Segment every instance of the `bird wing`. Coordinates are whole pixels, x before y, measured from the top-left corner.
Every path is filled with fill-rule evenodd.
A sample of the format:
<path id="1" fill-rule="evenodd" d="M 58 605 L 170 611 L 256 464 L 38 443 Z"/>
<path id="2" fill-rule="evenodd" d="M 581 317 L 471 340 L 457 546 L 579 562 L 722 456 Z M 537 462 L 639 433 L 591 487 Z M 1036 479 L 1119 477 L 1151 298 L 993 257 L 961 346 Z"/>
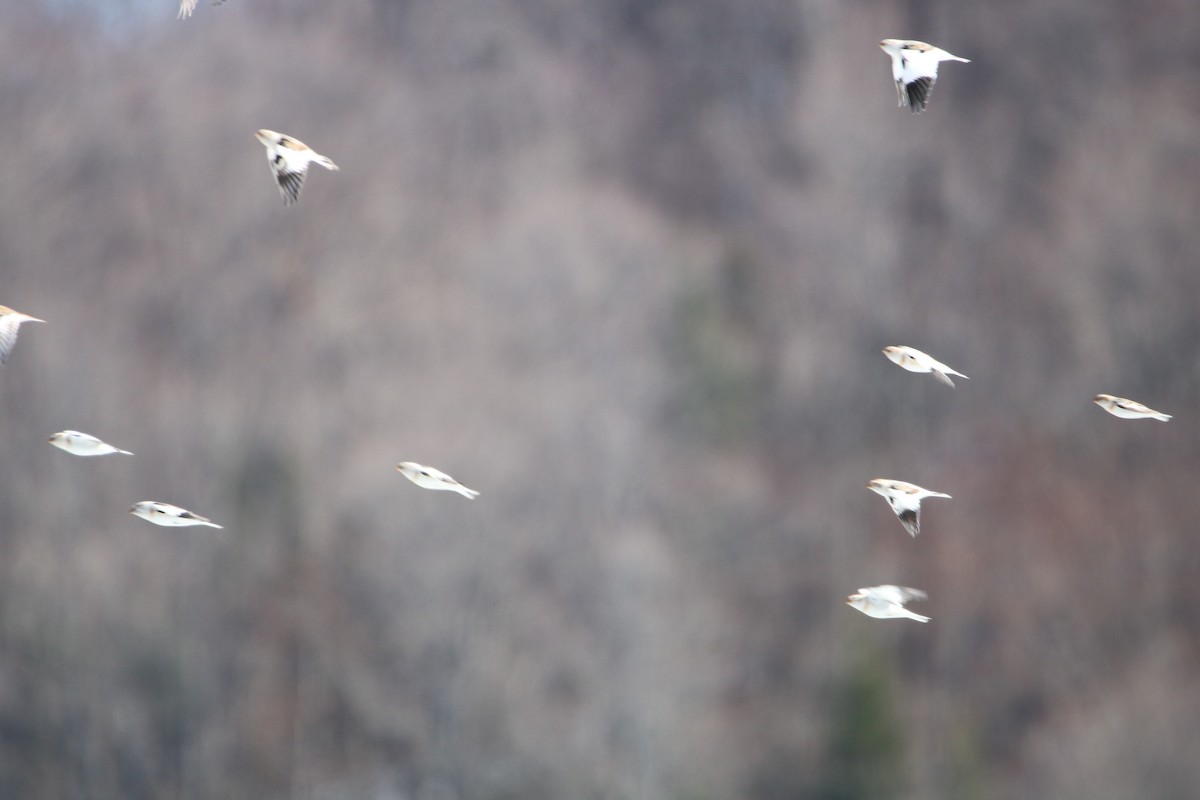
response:
<path id="1" fill-rule="evenodd" d="M 17 340 L 20 325 L 22 321 L 17 315 L 7 314 L 0 318 L 0 364 L 4 364 L 15 345 Z"/>
<path id="2" fill-rule="evenodd" d="M 306 174 L 305 170 L 293 170 L 282 156 L 276 156 L 271 159 L 271 170 L 276 179 L 285 206 L 290 206 L 297 202 Z"/>
<path id="3" fill-rule="evenodd" d="M 937 77 L 938 60 L 935 55 L 931 56 L 928 52 L 909 50 L 901 54 L 900 65 L 900 75 L 896 78 L 903 83 L 907 104 L 912 112 L 918 113 L 926 107 Z"/>
<path id="4" fill-rule="evenodd" d="M 881 600 L 903 606 L 906 603 L 912 600 L 923 600 L 927 598 L 926 593 L 917 589 L 892 585 L 882 585 L 859 591 L 872 595 Z"/>
<path id="5" fill-rule="evenodd" d="M 179 19 L 183 19 L 191 16 L 195 9 L 198 0 L 181 0 L 180 6 L 177 18 Z"/>
<path id="6" fill-rule="evenodd" d="M 919 534 L 919 506 L 915 508 L 903 508 L 894 504 L 893 509 L 907 532 L 914 538 Z"/>
<path id="7" fill-rule="evenodd" d="M 905 97 L 908 106 L 913 113 L 919 113 L 925 109 L 930 97 L 935 79 L 931 77 L 921 76 L 905 83 L 904 87 Z"/>
<path id="8" fill-rule="evenodd" d="M 887 499 L 894 512 L 901 522 L 907 532 L 914 538 L 919 534 L 919 522 L 920 500 L 913 501 L 912 495 L 889 495 Z"/>
<path id="9" fill-rule="evenodd" d="M 931 372 L 936 379 L 954 389 L 955 384 L 943 370 L 936 367 L 931 368 Z"/>

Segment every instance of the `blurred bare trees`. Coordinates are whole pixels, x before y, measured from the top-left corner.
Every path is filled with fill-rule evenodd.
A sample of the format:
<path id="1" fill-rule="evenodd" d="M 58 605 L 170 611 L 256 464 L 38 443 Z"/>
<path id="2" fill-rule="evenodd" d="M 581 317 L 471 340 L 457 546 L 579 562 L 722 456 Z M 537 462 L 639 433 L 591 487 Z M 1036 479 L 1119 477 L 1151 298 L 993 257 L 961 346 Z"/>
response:
<path id="1" fill-rule="evenodd" d="M 176 24 L 174 9 L 130 2 L 97 16 L 78 4 L 0 4 L 0 139 L 8 156 L 0 202 L 0 301 L 50 321 L 25 333 L 0 382 L 0 797 L 663 798 L 1184 796 L 1200 779 L 1187 745 L 1200 735 L 1197 676 L 1196 399 L 1200 110 L 1195 100 L 1195 8 L 1072 0 L 979 7 L 927 3 L 639 2 L 229 2 Z M 924 37 L 974 61 L 942 76 L 928 113 L 913 117 L 894 108 L 882 36 Z M 310 177 L 300 205 L 283 210 L 252 132 L 263 125 L 299 136 L 343 167 Z M 875 623 L 840 604 L 856 586 L 898 581 L 928 590 L 930 626 Z M 956 499 L 927 512 L 920 539 L 908 540 L 864 483 L 881 475 L 944 488 Z M 892 367 L 878 351 L 889 343 L 925 348 L 973 376 L 954 391 Z M 198 533 L 153 529 L 124 512 L 140 498 L 180 503 L 228 526 Z M 484 492 L 476 502 L 422 492 L 396 476 L 391 465 L 412 458 L 442 467 Z M 44 440 L 67 426 L 125 443 L 139 455 L 124 462 L 70 460 Z M 1098 390 L 1132 396 L 1177 415 L 1171 423 L 1121 423 L 1088 403 Z"/>

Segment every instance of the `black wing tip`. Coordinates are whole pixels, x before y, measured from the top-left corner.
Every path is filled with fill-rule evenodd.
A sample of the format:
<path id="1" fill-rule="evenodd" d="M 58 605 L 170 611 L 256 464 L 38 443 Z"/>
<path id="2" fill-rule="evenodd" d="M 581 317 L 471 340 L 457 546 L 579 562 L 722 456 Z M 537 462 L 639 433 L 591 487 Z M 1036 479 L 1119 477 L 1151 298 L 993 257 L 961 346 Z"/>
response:
<path id="1" fill-rule="evenodd" d="M 304 173 L 300 172 L 282 172 L 278 174 L 278 183 L 281 195 L 285 206 L 290 206 L 294 204 L 298 201 L 304 178 Z"/>
<path id="2" fill-rule="evenodd" d="M 905 93 L 911 113 L 919 113 L 926 108 L 932 91 L 934 80 L 929 77 L 921 77 L 905 85 Z"/>
<path id="3" fill-rule="evenodd" d="M 907 531 L 915 538 L 919 533 L 919 516 L 917 511 L 908 509 L 897 512 L 897 516 Z"/>

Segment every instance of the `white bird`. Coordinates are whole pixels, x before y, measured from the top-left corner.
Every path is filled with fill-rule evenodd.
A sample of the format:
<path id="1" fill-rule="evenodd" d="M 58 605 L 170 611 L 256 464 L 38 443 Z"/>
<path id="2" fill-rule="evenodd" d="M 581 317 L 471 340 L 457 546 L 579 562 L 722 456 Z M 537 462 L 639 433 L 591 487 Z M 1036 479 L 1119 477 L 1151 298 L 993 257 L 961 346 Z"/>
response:
<path id="1" fill-rule="evenodd" d="M 4 364 L 16 344 L 20 325 L 25 322 L 43 322 L 45 321 L 4 306 L 0 306 L 0 364 Z"/>
<path id="2" fill-rule="evenodd" d="M 181 0 L 177 19 L 184 19 L 190 17 L 194 11 L 198 0 Z M 217 5 L 223 3 L 225 0 L 213 0 L 213 5 Z"/>
<path id="3" fill-rule="evenodd" d="M 310 164 L 316 163 L 332 171 L 338 171 L 339 167 L 329 158 L 317 153 L 300 141 L 290 136 L 266 129 L 259 129 L 255 135 L 266 148 L 271 170 L 278 184 L 279 190 L 286 207 L 297 202 Z"/>
<path id="4" fill-rule="evenodd" d="M 932 491 L 910 483 L 896 480 L 877 478 L 872 480 L 865 486 L 885 498 L 907 531 L 915 538 L 919 533 L 920 504 L 924 498 L 933 497 L 952 499 L 948 494 Z"/>
<path id="5" fill-rule="evenodd" d="M 219 529 L 223 526 L 213 523 L 208 519 L 176 506 L 170 504 L 151 501 L 141 501 L 130 507 L 130 513 L 157 525 L 172 527 L 195 526 L 203 525 Z"/>
<path id="6" fill-rule="evenodd" d="M 1146 419 L 1150 418 L 1162 421 L 1168 421 L 1172 416 L 1153 410 L 1138 402 L 1125 398 L 1117 397 L 1109 394 L 1101 393 L 1095 396 L 1093 401 L 1109 413 L 1120 418 L 1129 419 Z"/>
<path id="7" fill-rule="evenodd" d="M 886 346 L 882 351 L 888 359 L 910 372 L 925 373 L 932 373 L 935 378 L 953 388 L 955 384 L 948 376 L 952 374 L 968 380 L 967 376 L 953 369 L 929 355 L 912 347 L 902 346 Z"/>
<path id="8" fill-rule="evenodd" d="M 131 452 L 114 447 L 91 435 L 73 430 L 65 430 L 53 434 L 48 440 L 50 444 L 76 456 L 97 456 L 111 454 L 121 454 L 134 455 Z"/>
<path id="9" fill-rule="evenodd" d="M 916 614 L 903 606 L 911 600 L 924 600 L 927 596 L 925 592 L 916 589 L 891 585 L 881 585 L 879 586 L 861 588 L 847 597 L 846 603 L 867 615 L 876 618 L 909 618 L 924 623 L 930 621 L 929 617 Z"/>
<path id="10" fill-rule="evenodd" d="M 878 44 L 891 59 L 893 76 L 898 98 L 898 107 L 908 106 L 913 113 L 920 113 L 926 106 L 937 78 L 938 64 L 943 61 L 957 61 L 970 64 L 968 59 L 953 55 L 946 51 L 923 42 L 910 40 L 884 39 Z"/>
<path id="11" fill-rule="evenodd" d="M 414 462 L 400 462 L 395 469 L 420 487 L 433 490 L 445 490 L 458 492 L 469 499 L 473 499 L 478 496 L 479 492 L 465 487 L 453 478 L 437 469 Z"/>

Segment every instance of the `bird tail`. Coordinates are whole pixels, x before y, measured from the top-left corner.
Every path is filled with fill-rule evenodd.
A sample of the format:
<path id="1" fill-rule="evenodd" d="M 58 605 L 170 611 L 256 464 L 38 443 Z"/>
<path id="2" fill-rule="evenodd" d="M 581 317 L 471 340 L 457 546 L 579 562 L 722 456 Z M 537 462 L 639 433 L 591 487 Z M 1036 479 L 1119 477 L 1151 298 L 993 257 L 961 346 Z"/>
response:
<path id="1" fill-rule="evenodd" d="M 223 526 L 217 524 L 210 521 L 205 521 L 201 524 L 212 527 L 216 529 L 223 529 Z"/>
<path id="2" fill-rule="evenodd" d="M 1167 414 L 1161 413 L 1156 413 L 1151 416 L 1154 418 L 1161 421 L 1166 421 L 1170 420 L 1173 416 Z"/>
<path id="3" fill-rule="evenodd" d="M 325 156 L 317 154 L 313 161 L 316 163 L 331 171 L 339 171 L 339 168 L 332 160 Z"/>
<path id="4" fill-rule="evenodd" d="M 116 453 L 119 454 L 124 454 L 132 456 L 135 454 L 132 452 L 120 449 L 116 449 Z"/>
<path id="5" fill-rule="evenodd" d="M 932 619 L 929 617 L 920 615 L 905 609 L 907 616 L 910 618 L 920 622 L 925 623 L 929 622 Z"/>
<path id="6" fill-rule="evenodd" d="M 455 488 L 458 492 L 469 499 L 474 499 L 479 496 L 480 492 L 461 485 L 460 485 Z"/>

